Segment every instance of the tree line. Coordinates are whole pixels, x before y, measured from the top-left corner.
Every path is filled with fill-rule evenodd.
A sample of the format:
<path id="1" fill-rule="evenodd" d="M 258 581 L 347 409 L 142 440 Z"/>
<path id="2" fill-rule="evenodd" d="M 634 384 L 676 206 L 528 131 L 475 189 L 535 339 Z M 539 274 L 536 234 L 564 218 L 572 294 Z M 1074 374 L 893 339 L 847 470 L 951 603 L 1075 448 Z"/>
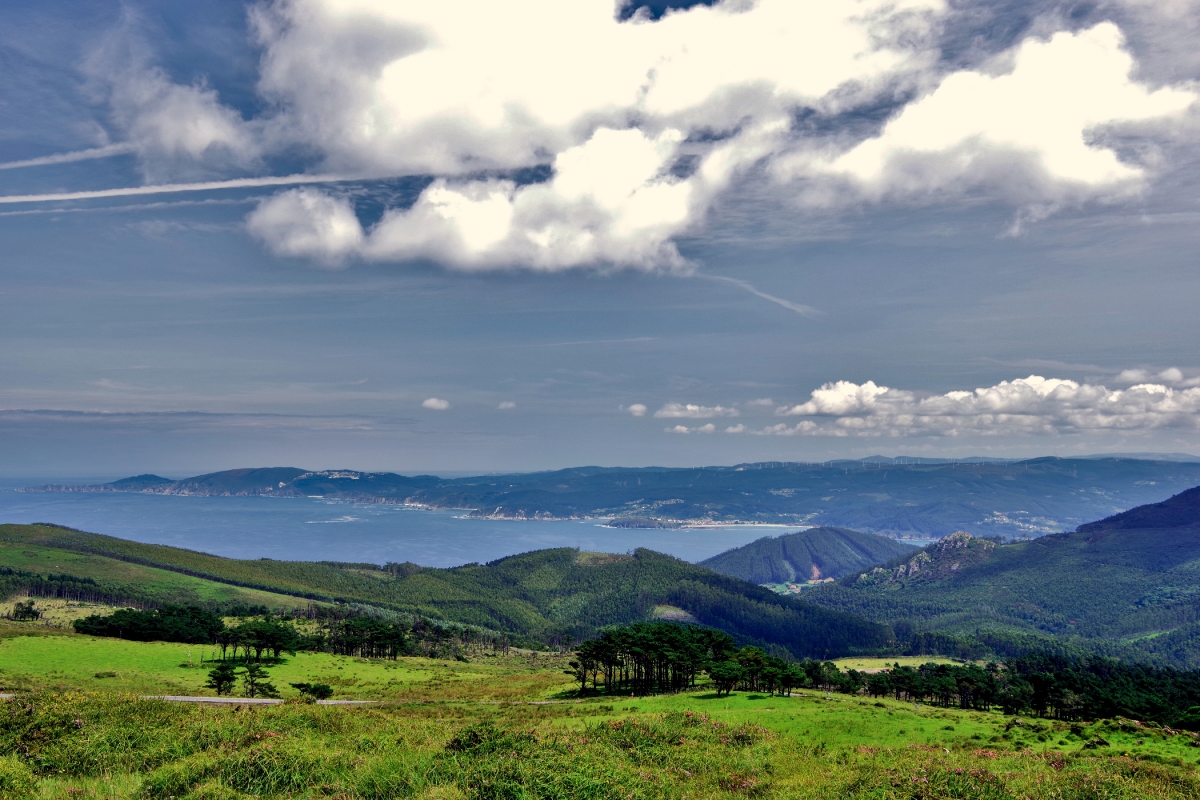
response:
<path id="1" fill-rule="evenodd" d="M 648 694 L 679 691 L 694 687 L 704 673 L 719 696 L 737 690 L 786 695 L 799 688 L 890 698 L 908 702 L 986 711 L 997 708 L 1008 714 L 1026 714 L 1068 721 L 1099 719 L 1119 716 L 1200 730 L 1200 671 L 1183 671 L 1126 663 L 1098 656 L 1072 656 L 1053 653 L 1028 653 L 998 662 L 902 666 L 898 663 L 877 673 L 842 670 L 832 661 L 790 659 L 751 645 L 738 648 L 729 634 L 705 627 L 664 622 L 640 623 L 614 628 L 576 646 L 568 672 L 579 684 L 580 692 Z"/>
<path id="2" fill-rule="evenodd" d="M 327 652 L 353 657 L 395 659 L 408 654 L 462 659 L 488 648 L 495 652 L 507 652 L 511 640 L 503 634 L 366 607 L 310 607 L 297 616 L 272 614 L 264 608 L 252 618 L 228 626 L 220 613 L 196 606 L 169 605 L 154 609 L 120 609 L 108 615 L 91 615 L 72 623 L 78 633 L 139 641 L 157 641 L 212 645 L 219 649 L 221 661 L 259 662 L 299 651 Z"/>
<path id="3" fill-rule="evenodd" d="M 752 645 L 738 648 L 730 634 L 711 628 L 665 622 L 641 622 L 606 630 L 598 637 L 581 643 L 575 650 L 567 671 L 580 685 L 580 691 L 645 694 L 680 691 L 697 685 L 697 678 L 707 673 L 718 694 L 727 694 L 736 689 L 786 694 L 798 687 L 840 688 L 840 670 L 831 662 L 808 659 L 801 661 L 789 660 Z"/>

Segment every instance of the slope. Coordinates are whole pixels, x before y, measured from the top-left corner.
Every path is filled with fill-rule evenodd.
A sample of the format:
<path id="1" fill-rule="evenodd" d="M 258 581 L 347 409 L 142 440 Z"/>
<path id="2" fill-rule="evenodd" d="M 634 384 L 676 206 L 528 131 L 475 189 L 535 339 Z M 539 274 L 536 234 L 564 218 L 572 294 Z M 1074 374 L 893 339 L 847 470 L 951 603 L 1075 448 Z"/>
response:
<path id="1" fill-rule="evenodd" d="M 765 537 L 744 546 L 726 551 L 699 563 L 718 572 L 757 584 L 798 582 L 843 577 L 913 552 L 913 547 L 885 537 L 841 528 L 820 527 L 774 537 Z"/>
<path id="2" fill-rule="evenodd" d="M 892 636 L 889 628 L 848 614 L 781 597 L 768 590 L 662 554 L 640 549 L 631 555 L 582 554 L 573 549 L 542 550 L 483 565 L 475 564 L 449 569 L 424 568 L 411 564 L 368 565 L 228 559 L 165 546 L 140 544 L 111 537 L 43 525 L 0 525 L 0 555 L 43 548 L 104 557 L 220 582 L 306 598 L 369 604 L 445 620 L 467 623 L 548 641 L 587 637 L 603 626 L 650 618 L 668 605 L 674 614 L 725 630 L 742 642 L 754 643 L 801 657 L 881 652 L 890 647 Z"/>
<path id="3" fill-rule="evenodd" d="M 1186 666 L 1200 665 L 1200 487 L 1171 498 L 1080 527 L 1077 531 L 1006 546 L 958 532 L 913 556 L 806 592 L 806 598 L 817 604 L 896 624 L 899 632 L 908 628 L 969 634 L 979 629 L 994 628 L 1053 635 L 1098 646 L 1114 642 L 1134 651 Z"/>

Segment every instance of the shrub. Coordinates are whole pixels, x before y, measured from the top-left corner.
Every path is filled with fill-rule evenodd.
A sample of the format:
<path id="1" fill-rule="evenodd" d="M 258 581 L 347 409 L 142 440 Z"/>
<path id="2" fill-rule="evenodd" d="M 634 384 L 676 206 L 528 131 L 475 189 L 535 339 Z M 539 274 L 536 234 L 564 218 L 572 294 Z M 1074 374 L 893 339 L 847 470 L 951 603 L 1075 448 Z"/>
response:
<path id="1" fill-rule="evenodd" d="M 36 785 L 36 781 L 31 770 L 14 755 L 0 757 L 0 800 L 17 800 L 17 798 L 24 798 L 32 794 Z"/>

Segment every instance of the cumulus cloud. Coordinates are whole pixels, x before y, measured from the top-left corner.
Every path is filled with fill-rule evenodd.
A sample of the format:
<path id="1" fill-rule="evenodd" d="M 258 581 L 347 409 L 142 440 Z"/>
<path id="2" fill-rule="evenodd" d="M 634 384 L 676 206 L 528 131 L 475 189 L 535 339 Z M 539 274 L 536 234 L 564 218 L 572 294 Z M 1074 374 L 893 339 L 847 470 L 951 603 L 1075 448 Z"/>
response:
<path id="1" fill-rule="evenodd" d="M 390 209 L 375 227 L 362 233 L 356 255 L 373 260 L 432 259 L 458 268 L 485 269 L 517 265 L 550 271 L 588 264 L 678 270 L 685 266 L 671 240 L 699 225 L 713 199 L 740 170 L 777 150 L 787 139 L 791 116 L 797 107 L 822 103 L 843 85 L 886 84 L 890 76 L 917 69 L 931 59 L 927 36 L 942 0 L 862 0 L 854 4 L 802 4 L 781 0 L 715 3 L 669 13 L 659 20 L 618 20 L 612 0 L 384 4 L 365 0 L 294 0 L 259 8 L 253 16 L 265 52 L 260 88 L 282 110 L 269 129 L 274 142 L 298 144 L 322 154 L 325 169 L 363 174 L 429 174 L 441 176 L 409 209 Z M 325 224 L 281 198 L 277 226 L 252 229 L 279 253 L 303 248 L 288 245 L 303 224 Z M 554 178 L 542 184 L 520 186 L 512 180 L 472 175 L 549 164 Z"/>
<path id="2" fill-rule="evenodd" d="M 269 111 L 246 121 L 202 81 L 181 85 L 138 53 L 96 57 L 90 70 L 105 85 L 114 125 L 140 157 L 147 175 L 178 170 L 181 164 L 246 168 L 266 155 L 301 154 L 321 173 L 364 178 L 422 175 L 434 178 L 412 205 L 387 208 L 377 222 L 364 229 L 347 197 L 314 188 L 290 190 L 264 200 L 248 219 L 248 230 L 274 252 L 335 265 L 354 259 L 391 262 L 424 259 L 467 271 L 523 267 L 547 272 L 580 267 L 691 271 L 674 242 L 700 229 L 716 199 L 750 169 L 762 169 L 779 183 L 771 191 L 825 206 L 938 195 L 947 190 L 982 190 L 1019 206 L 1018 222 L 1034 220 L 1075 199 L 1129 194 L 1144 186 L 1149 167 L 1120 159 L 1115 138 L 1135 123 L 1141 136 L 1193 106 L 1197 96 L 1177 74 L 1146 81 L 1114 22 L 1026 39 L 990 62 L 946 74 L 938 37 L 950 19 L 972 11 L 943 0 L 857 0 L 853 3 L 725 0 L 622 21 L 613 0 L 447 0 L 437 3 L 385 3 L 378 0 L 277 0 L 255 6 L 249 16 L 263 53 L 257 90 Z M 731 278 L 711 275 L 803 315 L 816 311 Z M 1142 0 L 1126 0 L 1125 20 L 1193 17 L 1150 14 Z M 889 107 L 895 111 L 879 131 L 861 123 Z"/>
<path id="3" fill-rule="evenodd" d="M 427 409 L 443 411 L 451 408 L 451 404 L 446 400 L 434 397 L 429 397 L 421 403 L 422 407 Z"/>
<path id="4" fill-rule="evenodd" d="M 1101 386 L 1034 375 L 988 387 L 929 396 L 868 382 L 861 384 L 845 381 L 826 384 L 812 392 L 807 402 L 776 410 L 779 415 L 805 418 L 795 424 L 781 423 L 750 432 L 771 435 L 850 436 L 929 436 L 1066 434 L 1101 431 L 1132 432 L 1166 429 L 1200 432 L 1200 388 L 1178 389 L 1156 383 L 1141 383 L 1119 391 Z"/>
<path id="5" fill-rule="evenodd" d="M 966 70 L 948 75 L 931 93 L 907 106 L 880 133 L 827 163 L 827 170 L 854 178 L 868 195 L 920 192 L 941 188 L 957 182 L 1002 184 L 1020 201 L 1054 198 L 1071 191 L 1086 193 L 1136 181 L 1145 173 L 1137 166 L 1122 162 L 1101 137 L 1105 126 L 1179 115 L 1197 100 L 1196 93 L 1167 86 L 1154 90 L 1131 77 L 1135 64 L 1116 25 L 1106 22 L 1076 33 L 1060 32 L 1045 40 L 1032 37 L 1015 48 L 1011 69 L 998 74 Z"/>
<path id="6" fill-rule="evenodd" d="M 639 403 L 635 403 L 623 409 L 629 412 L 633 417 L 643 417 L 647 412 L 647 407 L 643 404 Z"/>
<path id="7" fill-rule="evenodd" d="M 671 427 L 664 428 L 664 432 L 670 433 L 685 434 L 697 433 L 704 434 L 711 434 L 716 432 L 716 426 L 710 422 L 706 424 L 690 428 L 684 425 L 678 425 Z"/>
<path id="8" fill-rule="evenodd" d="M 312 188 L 304 187 L 283 192 L 261 203 L 247 218 L 247 229 L 267 244 L 270 249 L 280 255 L 312 258 L 328 265 L 339 265 L 348 256 L 358 251 L 363 239 L 363 230 L 349 202 Z"/>
<path id="9" fill-rule="evenodd" d="M 1116 376 L 1116 382 L 1124 384 L 1137 384 L 1151 382 L 1155 382 L 1174 387 L 1191 387 L 1200 386 L 1200 376 L 1188 377 L 1179 368 L 1171 367 L 1154 373 L 1150 370 L 1142 369 L 1129 369 L 1123 370 Z"/>
<path id="10" fill-rule="evenodd" d="M 736 417 L 740 415 L 738 410 L 730 407 L 714 406 L 710 407 L 692 404 L 682 404 L 673 402 L 666 404 L 653 415 L 657 418 L 672 418 L 705 419 L 717 417 Z"/>

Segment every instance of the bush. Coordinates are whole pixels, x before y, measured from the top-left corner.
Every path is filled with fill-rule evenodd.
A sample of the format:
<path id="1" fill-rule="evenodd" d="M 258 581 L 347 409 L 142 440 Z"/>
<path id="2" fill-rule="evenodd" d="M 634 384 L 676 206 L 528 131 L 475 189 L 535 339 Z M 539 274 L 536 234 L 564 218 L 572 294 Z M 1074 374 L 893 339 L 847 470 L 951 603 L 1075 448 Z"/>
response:
<path id="1" fill-rule="evenodd" d="M 14 755 L 0 757 L 0 800 L 15 800 L 19 798 L 24 798 L 32 794 L 36 785 L 36 781 L 31 770 Z"/>

